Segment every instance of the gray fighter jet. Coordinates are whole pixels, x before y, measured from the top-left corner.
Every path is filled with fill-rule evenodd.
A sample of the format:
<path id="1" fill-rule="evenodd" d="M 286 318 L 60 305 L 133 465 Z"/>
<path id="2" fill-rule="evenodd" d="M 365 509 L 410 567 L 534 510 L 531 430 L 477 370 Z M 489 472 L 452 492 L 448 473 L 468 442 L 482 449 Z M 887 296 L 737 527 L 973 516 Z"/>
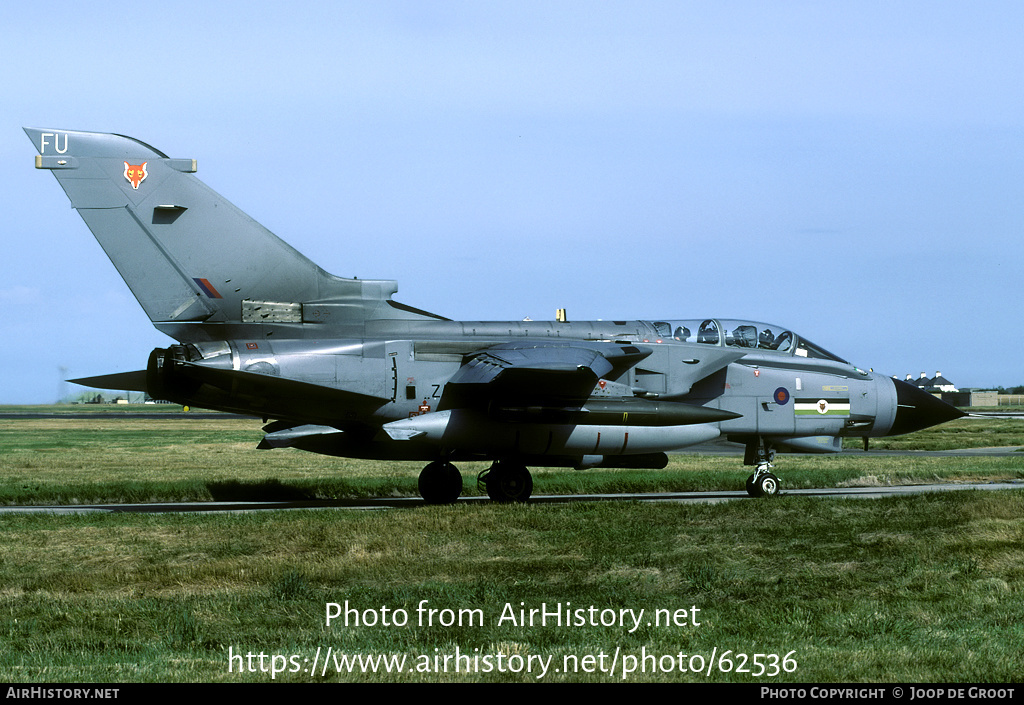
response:
<path id="1" fill-rule="evenodd" d="M 899 435 L 961 417 L 962 412 L 913 386 L 856 367 L 782 325 L 715 318 L 676 320 L 458 322 L 394 301 L 395 281 L 338 278 L 323 270 L 196 179 L 196 161 L 171 158 L 137 139 L 112 134 L 25 128 L 37 151 L 35 166 L 52 172 L 157 329 L 179 342 L 151 353 L 146 370 L 75 380 L 92 387 L 141 390 L 154 397 L 188 405 L 262 417 L 267 424 L 259 448 L 295 448 L 334 456 L 425 461 L 418 487 L 427 503 L 453 502 L 464 486 L 454 461 L 491 460 L 477 481 L 494 501 L 524 501 L 534 485 L 527 466 L 661 468 L 667 464 L 666 452 L 723 437 L 746 446 L 744 464 L 755 467 L 746 484 L 751 495 L 773 495 L 780 487 L 772 465 L 775 451 L 839 453 L 843 438 Z"/>

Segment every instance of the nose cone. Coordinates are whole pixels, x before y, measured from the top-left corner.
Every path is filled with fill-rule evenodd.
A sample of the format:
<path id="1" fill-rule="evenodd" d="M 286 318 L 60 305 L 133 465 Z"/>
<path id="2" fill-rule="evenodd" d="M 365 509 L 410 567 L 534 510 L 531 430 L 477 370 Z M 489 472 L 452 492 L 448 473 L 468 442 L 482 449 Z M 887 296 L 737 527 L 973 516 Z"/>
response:
<path id="1" fill-rule="evenodd" d="M 900 435 L 923 429 L 965 416 L 964 412 L 913 385 L 897 380 L 893 380 L 897 395 L 897 408 L 893 424 L 887 435 Z"/>

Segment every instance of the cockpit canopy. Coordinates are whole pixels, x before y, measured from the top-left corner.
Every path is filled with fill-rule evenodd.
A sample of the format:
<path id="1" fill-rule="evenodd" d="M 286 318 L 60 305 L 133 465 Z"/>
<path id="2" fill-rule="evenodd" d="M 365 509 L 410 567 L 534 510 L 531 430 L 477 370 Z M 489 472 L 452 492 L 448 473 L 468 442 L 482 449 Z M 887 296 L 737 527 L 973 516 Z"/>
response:
<path id="1" fill-rule="evenodd" d="M 831 360 L 849 364 L 847 361 L 808 341 L 781 326 L 756 322 L 720 319 L 660 321 L 650 322 L 659 337 L 658 342 L 676 341 L 775 352 L 810 358 Z"/>

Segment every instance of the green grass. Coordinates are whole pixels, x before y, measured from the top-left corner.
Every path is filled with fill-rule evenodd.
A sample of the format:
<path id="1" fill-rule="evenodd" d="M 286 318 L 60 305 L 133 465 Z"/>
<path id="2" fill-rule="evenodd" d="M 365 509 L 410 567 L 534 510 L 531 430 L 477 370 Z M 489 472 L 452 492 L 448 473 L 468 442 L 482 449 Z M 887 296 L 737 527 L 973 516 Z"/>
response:
<path id="1" fill-rule="evenodd" d="M 309 682 L 326 678 L 306 672 L 318 648 L 353 654 L 405 656 L 409 668 L 459 653 L 507 659 L 549 658 L 556 669 L 568 658 L 630 656 L 655 655 L 668 672 L 629 673 L 627 681 L 866 682 L 1019 682 L 1020 644 L 1024 642 L 1024 490 L 993 492 L 968 491 L 871 500 L 786 497 L 711 505 L 628 503 L 497 505 L 487 503 L 368 512 L 342 509 L 229 514 L 0 515 L 0 679 L 13 682 L 269 681 L 270 672 L 229 672 L 229 653 L 284 657 L 276 680 Z M 26 504 L 307 497 L 415 496 L 420 463 L 386 463 L 328 458 L 295 451 L 256 451 L 260 422 L 234 419 L 146 419 L 0 419 L 0 502 Z M 778 470 L 787 488 L 1024 478 L 1024 454 L 1000 458 L 882 457 L 851 453 L 834 456 L 780 456 Z M 675 456 L 664 471 L 534 470 L 537 493 L 742 489 L 748 472 L 738 457 Z M 498 623 L 504 607 L 531 609 L 569 603 L 575 608 L 687 611 L 701 623 L 674 626 L 547 626 Z M 328 673 L 327 681 L 534 681 L 536 673 L 498 673 L 493 659 L 491 672 Z M 347 602 L 365 616 L 406 609 L 412 622 L 404 627 L 326 625 L 326 605 Z M 416 608 L 424 599 L 434 609 L 478 610 L 484 623 L 461 626 L 416 624 Z M 790 654 L 796 670 L 768 677 L 736 672 L 743 654 Z M 548 672 L 543 681 L 622 681 L 621 658 L 617 672 Z M 992 421 L 971 421 L 970 444 L 1017 437 Z M 680 673 L 678 653 L 688 666 L 728 650 L 731 654 L 708 674 Z M 474 476 L 484 464 L 462 464 L 468 494 L 476 494 Z M 927 446 L 935 439 L 915 433 L 908 442 Z"/>
<path id="2" fill-rule="evenodd" d="M 342 499 L 365 497 L 418 496 L 417 479 L 423 463 L 370 461 L 333 458 L 293 450 L 259 451 L 255 447 L 262 435 L 259 420 L 223 418 L 160 419 L 152 420 L 127 417 L 91 419 L 0 419 L 0 504 L 59 504 L 167 501 Z M 804 488 L 975 480 L 1004 480 L 1024 477 L 1024 452 L 1017 457 L 942 458 L 865 456 L 855 451 L 831 456 L 779 455 L 776 471 L 788 488 Z M 584 471 L 533 468 L 536 494 L 742 490 L 749 471 L 737 456 L 673 455 L 664 470 L 593 469 Z M 1013 426 L 1024 428 L 1024 421 L 972 420 L 947 424 L 955 435 L 957 424 L 969 424 L 970 432 L 957 437 L 965 445 L 1020 440 Z M 488 465 L 484 463 L 460 463 L 466 496 L 480 496 L 474 479 Z M 934 445 L 932 429 L 908 436 L 905 445 Z"/>
<path id="3" fill-rule="evenodd" d="M 1020 680 L 1024 566 L 1024 492 L 964 492 L 873 500 L 847 500 L 792 497 L 711 505 L 620 503 L 508 506 L 483 504 L 367 512 L 336 510 L 224 515 L 0 516 L 0 678 L 10 681 L 270 681 L 270 673 L 228 672 L 228 652 L 294 656 L 307 669 L 318 647 L 347 653 L 405 655 L 411 665 L 454 653 L 549 658 L 560 669 L 566 656 L 611 655 L 704 656 L 729 650 L 734 669 L 740 654 L 791 654 L 797 670 L 768 678 L 735 673 L 636 672 L 627 681 L 856 682 L 1011 682 Z M 578 608 L 688 611 L 700 625 L 623 627 L 498 624 L 505 607 L 533 609 L 568 602 Z M 535 681 L 536 673 L 463 673 L 339 674 L 329 670 L 326 681 Z M 411 617 L 407 626 L 325 624 L 326 604 L 347 602 L 364 615 L 402 609 Z M 478 610 L 484 622 L 461 626 L 418 625 L 415 608 L 424 600 L 434 609 Z M 549 672 L 544 681 L 622 681 L 621 662 L 617 673 Z M 306 672 L 282 673 L 275 680 L 308 682 L 326 679 Z"/>
<path id="4" fill-rule="evenodd" d="M 0 413 L 9 414 L 51 414 L 56 415 L 109 414 L 137 415 L 144 414 L 183 413 L 183 405 L 165 403 L 155 404 L 112 404 L 108 403 L 94 404 L 85 404 L 20 405 L 5 404 L 0 406 Z M 196 410 L 204 414 L 218 413 L 204 410 Z"/>
<path id="5" fill-rule="evenodd" d="M 984 418 L 962 418 L 907 435 L 870 439 L 870 449 L 915 450 L 949 450 L 971 448 L 1002 447 L 1024 447 L 1024 419 Z M 845 448 L 862 448 L 861 439 L 851 439 L 844 440 Z"/>

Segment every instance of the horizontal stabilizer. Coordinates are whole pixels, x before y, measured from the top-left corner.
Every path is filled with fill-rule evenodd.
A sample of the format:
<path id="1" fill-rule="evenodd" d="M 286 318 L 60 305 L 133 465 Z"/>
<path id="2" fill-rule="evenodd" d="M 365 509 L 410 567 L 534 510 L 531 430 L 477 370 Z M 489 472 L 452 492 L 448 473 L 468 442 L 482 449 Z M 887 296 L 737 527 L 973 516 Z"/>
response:
<path id="1" fill-rule="evenodd" d="M 68 380 L 73 383 L 94 388 L 123 391 L 133 391 L 148 392 L 147 383 L 147 370 L 135 371 Z"/>

